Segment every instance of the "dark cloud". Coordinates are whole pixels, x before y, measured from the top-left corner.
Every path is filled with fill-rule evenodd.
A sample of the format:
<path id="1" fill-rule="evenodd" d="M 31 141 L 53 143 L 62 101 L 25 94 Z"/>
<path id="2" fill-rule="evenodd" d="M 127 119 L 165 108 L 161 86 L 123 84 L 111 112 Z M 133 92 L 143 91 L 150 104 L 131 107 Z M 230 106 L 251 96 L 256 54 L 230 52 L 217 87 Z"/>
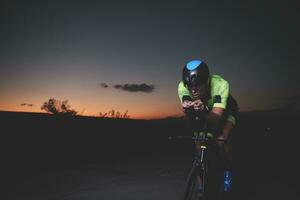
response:
<path id="1" fill-rule="evenodd" d="M 110 87 L 107 85 L 109 84 L 104 83 L 100 83 L 100 86 L 104 88 Z"/>
<path id="2" fill-rule="evenodd" d="M 117 84 L 113 86 L 115 87 L 114 88 L 118 89 L 122 89 L 122 85 L 118 84 Z"/>
<path id="3" fill-rule="evenodd" d="M 155 88 L 154 85 L 149 85 L 144 83 L 142 84 L 122 84 L 124 85 L 119 84 L 115 84 L 113 87 L 117 89 L 119 89 L 130 92 L 144 92 L 148 93 L 153 92 Z"/>
<path id="4" fill-rule="evenodd" d="M 34 105 L 35 104 L 31 104 L 23 103 L 19 105 L 24 106 L 33 107 Z"/>

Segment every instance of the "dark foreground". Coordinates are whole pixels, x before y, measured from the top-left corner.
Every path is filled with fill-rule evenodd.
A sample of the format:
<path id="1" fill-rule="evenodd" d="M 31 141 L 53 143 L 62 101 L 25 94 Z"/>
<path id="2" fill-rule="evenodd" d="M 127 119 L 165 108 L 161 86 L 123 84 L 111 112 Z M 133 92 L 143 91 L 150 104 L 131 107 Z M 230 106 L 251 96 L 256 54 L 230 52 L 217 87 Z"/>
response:
<path id="1" fill-rule="evenodd" d="M 1 198 L 6 200 L 21 199 L 42 200 L 46 199 L 67 200 L 83 199 L 87 200 L 132 199 L 173 199 L 181 199 L 185 180 L 192 161 L 193 146 L 191 142 L 168 141 L 168 135 L 187 135 L 184 122 L 179 119 L 156 120 L 152 121 L 122 120 L 115 120 L 91 118 L 59 118 L 53 116 L 0 112 L 1 128 Z M 299 188 L 299 171 L 297 141 L 299 131 L 295 128 L 300 121 L 296 114 L 292 115 L 283 112 L 274 111 L 242 114 L 233 139 L 235 151 L 234 175 L 234 199 L 299 199 L 300 195 Z"/>

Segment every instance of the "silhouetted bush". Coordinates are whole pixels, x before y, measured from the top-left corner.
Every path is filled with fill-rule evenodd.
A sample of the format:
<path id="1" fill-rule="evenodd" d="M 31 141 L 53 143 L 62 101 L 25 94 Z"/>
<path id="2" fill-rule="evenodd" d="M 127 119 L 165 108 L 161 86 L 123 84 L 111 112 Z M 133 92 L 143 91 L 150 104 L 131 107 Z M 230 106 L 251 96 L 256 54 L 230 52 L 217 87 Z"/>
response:
<path id="1" fill-rule="evenodd" d="M 128 110 L 124 111 L 126 112 L 122 114 L 120 111 L 116 111 L 113 109 L 105 113 L 100 112 L 99 115 L 100 117 L 105 118 L 120 118 L 127 119 L 131 116 L 128 115 Z"/>
<path id="2" fill-rule="evenodd" d="M 55 98 L 51 98 L 41 106 L 41 110 L 44 110 L 49 113 L 59 115 L 68 115 L 73 116 L 77 115 L 78 112 L 73 109 L 70 108 L 72 107 L 68 104 L 68 100 L 62 100 L 64 101 L 53 99 Z"/>

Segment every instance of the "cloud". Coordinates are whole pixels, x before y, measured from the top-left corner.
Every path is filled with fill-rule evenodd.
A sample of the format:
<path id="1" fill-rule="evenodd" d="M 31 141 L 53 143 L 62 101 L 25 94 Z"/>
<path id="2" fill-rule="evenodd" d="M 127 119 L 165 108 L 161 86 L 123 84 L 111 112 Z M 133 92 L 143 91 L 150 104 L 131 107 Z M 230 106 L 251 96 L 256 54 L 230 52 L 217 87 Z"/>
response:
<path id="1" fill-rule="evenodd" d="M 149 85 L 144 83 L 142 84 L 126 84 L 120 85 L 122 84 L 116 84 L 112 86 L 116 89 L 118 89 L 130 92 L 144 92 L 148 93 L 153 92 L 155 88 L 154 85 Z"/>
<path id="2" fill-rule="evenodd" d="M 145 83 L 139 84 L 132 84 L 126 83 L 128 84 L 117 84 L 111 85 L 113 88 L 125 91 L 132 92 L 142 92 L 149 93 L 154 91 L 155 87 L 154 85 L 150 85 Z M 110 86 L 106 83 L 103 83 L 103 82 L 98 85 L 103 88 L 107 88 Z"/>
<path id="3" fill-rule="evenodd" d="M 35 105 L 33 104 L 23 103 L 21 104 L 20 105 L 20 106 L 24 106 L 33 107 Z"/>
<path id="4" fill-rule="evenodd" d="M 118 89 L 122 89 L 122 85 L 118 84 L 117 84 L 113 86 L 114 88 Z"/>
<path id="5" fill-rule="evenodd" d="M 100 86 L 104 88 L 110 87 L 107 85 L 109 84 L 104 83 L 100 83 Z"/>

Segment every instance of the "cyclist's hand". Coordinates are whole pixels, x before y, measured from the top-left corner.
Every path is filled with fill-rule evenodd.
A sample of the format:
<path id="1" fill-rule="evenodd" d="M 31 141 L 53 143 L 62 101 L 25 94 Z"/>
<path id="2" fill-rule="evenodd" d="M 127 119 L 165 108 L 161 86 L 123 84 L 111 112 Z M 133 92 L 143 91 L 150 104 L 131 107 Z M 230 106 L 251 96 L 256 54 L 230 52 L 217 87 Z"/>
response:
<path id="1" fill-rule="evenodd" d="M 193 101 L 185 100 L 182 102 L 182 107 L 185 109 L 193 107 L 194 103 Z"/>
<path id="2" fill-rule="evenodd" d="M 204 109 L 204 103 L 199 99 L 200 100 L 195 100 L 194 102 L 194 106 L 193 104 L 195 110 L 203 111 Z"/>

